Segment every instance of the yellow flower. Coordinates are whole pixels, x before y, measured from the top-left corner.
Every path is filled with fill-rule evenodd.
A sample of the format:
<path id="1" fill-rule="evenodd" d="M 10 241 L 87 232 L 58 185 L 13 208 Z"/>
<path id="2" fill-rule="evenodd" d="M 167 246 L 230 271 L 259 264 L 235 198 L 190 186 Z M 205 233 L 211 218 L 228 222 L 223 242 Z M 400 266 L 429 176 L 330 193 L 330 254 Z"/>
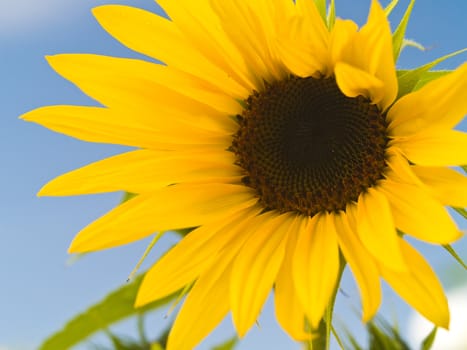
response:
<path id="1" fill-rule="evenodd" d="M 421 314 L 438 326 L 448 327 L 449 311 L 442 287 L 429 265 L 399 232 L 433 244 L 449 244 L 463 236 L 444 206 L 467 206 L 467 178 L 449 167 L 467 163 L 467 134 L 453 129 L 467 112 L 467 65 L 399 98 L 390 27 L 380 3 L 373 0 L 367 22 L 360 30 L 353 21 L 338 19 L 328 27 L 312 1 L 158 0 L 171 20 L 134 8 L 116 5 L 98 7 L 93 12 L 102 26 L 114 37 L 133 50 L 162 61 L 165 65 L 139 60 L 90 55 L 60 55 L 47 58 L 54 69 L 106 107 L 54 106 L 41 108 L 22 116 L 56 131 L 88 141 L 127 145 L 140 148 L 87 166 L 57 178 L 42 188 L 40 195 L 71 195 L 123 190 L 139 194 L 83 229 L 72 242 L 69 252 L 86 252 L 126 244 L 160 231 L 196 227 L 147 272 L 135 304 L 142 305 L 193 284 L 169 337 L 169 349 L 190 349 L 202 340 L 230 311 L 238 335 L 243 336 L 254 323 L 273 286 L 277 320 L 292 339 L 308 339 L 306 324 L 316 328 L 337 287 L 341 253 L 356 279 L 362 297 L 362 317 L 365 322 L 375 315 L 381 300 L 380 277 Z"/>

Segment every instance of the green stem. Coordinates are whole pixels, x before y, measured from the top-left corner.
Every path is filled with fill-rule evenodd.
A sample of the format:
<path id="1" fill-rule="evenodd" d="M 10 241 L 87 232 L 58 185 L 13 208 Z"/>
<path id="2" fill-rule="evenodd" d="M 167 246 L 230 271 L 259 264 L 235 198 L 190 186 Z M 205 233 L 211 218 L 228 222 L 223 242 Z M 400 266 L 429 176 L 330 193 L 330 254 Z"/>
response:
<path id="1" fill-rule="evenodd" d="M 318 327 L 313 333 L 314 337 L 311 341 L 309 346 L 310 350 L 329 350 L 330 346 L 330 341 L 332 326 L 332 319 L 334 306 L 341 279 L 346 263 L 342 255 L 340 257 L 340 263 L 336 286 L 328 307 L 325 312 L 325 314 Z"/>

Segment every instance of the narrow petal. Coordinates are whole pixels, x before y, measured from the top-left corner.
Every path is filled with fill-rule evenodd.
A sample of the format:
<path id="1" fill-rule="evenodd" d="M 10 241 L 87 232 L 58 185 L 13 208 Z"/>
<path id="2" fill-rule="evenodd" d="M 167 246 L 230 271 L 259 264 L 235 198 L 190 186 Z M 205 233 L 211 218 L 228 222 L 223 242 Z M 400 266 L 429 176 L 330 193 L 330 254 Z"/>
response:
<path id="1" fill-rule="evenodd" d="M 243 186 L 220 184 L 209 184 L 207 185 L 173 185 L 154 192 L 140 195 L 122 204 L 86 227 L 76 235 L 69 249 L 71 253 L 91 251 L 113 247 L 141 239 L 157 231 L 164 231 L 182 228 L 198 226 L 227 217 L 242 209 L 252 206 L 256 201 L 251 190 Z"/>
<path id="2" fill-rule="evenodd" d="M 443 289 L 434 272 L 429 265 L 419 253 L 406 242 L 401 239 L 401 245 L 404 256 L 410 268 L 410 272 L 396 272 L 381 265 L 380 270 L 382 276 L 395 291 L 409 304 L 429 320 L 436 325 L 447 329 L 449 326 L 449 312 L 447 300 L 444 294 Z"/>
<path id="3" fill-rule="evenodd" d="M 226 297 L 229 292 L 229 277 L 231 269 L 230 259 L 221 259 L 202 275 L 197 281 L 189 293 L 170 331 L 167 344 L 167 350 L 192 350 L 225 318 L 229 310 L 229 301 Z"/>
<path id="4" fill-rule="evenodd" d="M 360 69 L 345 63 L 340 62 L 335 65 L 335 71 L 336 81 L 341 91 L 348 97 L 356 97 L 360 95 L 369 98 L 372 102 L 375 101 L 381 100 L 382 96 L 382 92 L 383 82 L 376 77 Z M 376 92 L 379 95 L 375 95 Z"/>
<path id="5" fill-rule="evenodd" d="M 377 265 L 373 258 L 364 247 L 358 237 L 355 231 L 348 222 L 348 214 L 341 212 L 333 215 L 334 217 L 339 246 L 354 276 L 361 295 L 362 305 L 362 318 L 364 322 L 369 321 L 376 313 L 381 303 L 382 295 Z"/>
<path id="6" fill-rule="evenodd" d="M 182 288 L 193 281 L 206 271 L 220 259 L 224 262 L 226 253 L 224 249 L 227 244 L 232 241 L 237 242 L 236 248 L 249 237 L 241 233 L 250 226 L 252 219 L 262 210 L 258 205 L 238 212 L 227 218 L 200 227 L 192 231 L 186 236 L 166 254 L 147 272 L 139 289 L 135 305 L 141 306 L 170 294 Z M 230 244 L 228 254 L 232 253 L 235 249 Z"/>
<path id="7" fill-rule="evenodd" d="M 387 115 L 390 122 L 389 128 L 392 135 L 399 136 L 404 136 L 417 133 L 421 131 L 427 130 L 452 129 L 463 119 L 467 112 L 467 64 L 465 64 L 453 72 L 430 82 L 417 91 L 406 95 L 401 98 L 392 106 Z"/>
<path id="8" fill-rule="evenodd" d="M 275 53 L 271 51 L 275 50 L 275 37 L 274 32 L 267 32 L 267 23 L 268 13 L 259 12 L 254 8 L 262 5 L 263 10 L 269 11 L 268 9 L 269 5 L 262 0 L 253 2 L 237 1 L 227 1 L 213 0 L 211 2 L 214 10 L 220 20 L 220 24 L 230 40 L 241 54 L 246 62 L 248 62 L 249 68 L 255 75 L 255 84 L 257 88 L 262 86 L 262 81 L 265 80 L 271 82 L 283 78 L 285 73 L 276 57 Z"/>
<path id="9" fill-rule="evenodd" d="M 276 278 L 274 293 L 276 319 L 281 326 L 294 340 L 299 341 L 309 340 L 311 334 L 305 331 L 305 321 L 306 317 L 303 307 L 299 301 L 296 289 L 294 285 L 292 274 L 292 267 L 297 240 L 302 219 L 298 216 L 291 226 L 285 251 L 285 255 L 280 269 Z"/>
<path id="10" fill-rule="evenodd" d="M 214 182 L 229 183 L 238 182 L 242 175 L 240 169 L 233 165 L 235 158 L 232 152 L 219 150 L 185 151 L 179 152 L 171 151 L 138 150 L 122 154 L 99 161 L 60 176 L 51 181 L 42 188 L 38 195 L 63 196 L 118 191 L 122 190 L 133 193 L 150 192 L 175 183 L 193 182 L 216 183 Z"/>
<path id="11" fill-rule="evenodd" d="M 93 12 L 96 18 L 105 30 L 127 47 L 162 61 L 172 67 L 188 73 L 206 81 L 235 98 L 243 98 L 248 95 L 248 90 L 236 81 L 228 72 L 224 71 L 203 56 L 182 33 L 173 21 L 143 10 L 127 6 L 117 5 L 106 5 L 95 8 Z M 186 58 L 190 56 L 190 64 L 186 64 Z"/>
<path id="12" fill-rule="evenodd" d="M 418 186 L 412 184 L 395 182 L 388 180 L 383 182 L 379 188 L 387 197 L 391 206 L 393 216 L 396 227 L 405 233 L 424 241 L 436 244 L 448 244 L 453 242 L 460 238 L 462 234 L 458 229 L 446 209 L 424 189 Z"/>
<path id="13" fill-rule="evenodd" d="M 200 80 L 166 66 L 135 59 L 119 58 L 88 54 L 63 54 L 47 57 L 48 61 L 55 71 L 78 86 L 81 90 L 107 107 L 124 108 L 136 112 L 142 110 L 151 109 L 153 116 L 161 113 L 174 112 L 189 112 L 194 115 L 213 114 L 220 120 L 222 116 L 238 114 L 241 110 L 241 106 L 230 96 L 214 91 L 204 84 Z"/>
<path id="14" fill-rule="evenodd" d="M 170 0 L 160 0 L 158 2 L 164 9 L 183 36 L 185 40 L 199 52 L 208 62 L 213 64 L 221 69 L 242 86 L 249 90 L 254 89 L 252 78 L 247 62 L 235 46 L 230 40 L 227 33 L 222 28 L 222 22 L 215 12 L 212 0 L 201 0 L 194 2 L 190 0 L 180 0 L 175 2 Z"/>
<path id="15" fill-rule="evenodd" d="M 467 177 L 464 175 L 452 169 L 441 167 L 435 167 L 413 166 L 412 169 L 424 184 L 428 186 L 433 196 L 439 200 L 442 204 L 462 208 L 467 207 Z"/>
<path id="16" fill-rule="evenodd" d="M 403 271 L 407 269 L 406 263 L 403 259 L 398 237 L 394 223 L 389 203 L 384 194 L 373 188 L 369 188 L 366 193 L 362 193 L 358 200 L 357 228 L 360 239 L 367 250 L 372 254 L 374 258 L 389 268 L 400 271 Z"/>
<path id="17" fill-rule="evenodd" d="M 417 165 L 428 166 L 454 166 L 467 164 L 467 133 L 454 130 L 435 130 L 437 131 L 421 132 L 410 136 L 395 138 L 391 143 L 401 149 L 404 155 L 413 163 Z"/>
<path id="18" fill-rule="evenodd" d="M 231 136 L 226 132 L 221 133 L 200 128 L 194 125 L 172 120 L 167 122 L 164 130 L 155 129 L 153 123 L 138 120 L 137 115 L 123 110 L 111 110 L 106 108 L 75 106 L 47 106 L 25 113 L 21 118 L 25 120 L 37 123 L 57 132 L 65 134 L 85 141 L 125 145 L 153 149 L 184 149 L 191 148 L 195 145 L 219 145 L 221 149 L 227 148 L 231 143 Z"/>
<path id="19" fill-rule="evenodd" d="M 336 230 L 330 214 L 318 214 L 313 217 L 308 227 L 301 229 L 297 244 L 293 265 L 293 276 L 297 293 L 308 317 L 312 328 L 316 329 L 328 305 L 336 287 L 337 276 L 339 268 L 339 256 Z"/>
<path id="20" fill-rule="evenodd" d="M 239 336 L 242 338 L 255 322 L 264 303 L 272 288 L 283 259 L 287 237 L 294 216 L 289 214 L 280 215 L 273 211 L 273 215 L 269 215 L 262 220 L 263 215 L 256 219 L 265 221 L 253 232 L 249 232 L 249 237 L 244 246 L 235 259 L 231 276 L 230 302 L 232 311 L 232 317 Z"/>

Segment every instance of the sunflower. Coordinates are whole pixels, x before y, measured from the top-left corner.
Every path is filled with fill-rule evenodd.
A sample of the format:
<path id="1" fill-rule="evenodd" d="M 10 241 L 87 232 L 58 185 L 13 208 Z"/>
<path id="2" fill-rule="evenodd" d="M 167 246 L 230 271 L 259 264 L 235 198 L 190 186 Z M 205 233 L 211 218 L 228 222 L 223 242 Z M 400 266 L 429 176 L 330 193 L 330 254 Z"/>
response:
<path id="1" fill-rule="evenodd" d="M 453 129 L 467 113 L 467 64 L 413 91 L 401 92 L 395 67 L 392 36 L 385 12 L 377 1 L 373 0 L 366 24 L 360 28 L 350 20 L 337 19 L 326 22 L 313 1 L 158 0 L 170 19 L 132 7 L 111 5 L 93 9 L 98 22 L 114 37 L 129 48 L 163 62 L 159 64 L 143 60 L 72 54 L 47 57 L 54 69 L 104 106 L 47 106 L 28 113 L 22 118 L 86 141 L 134 146 L 138 149 L 105 159 L 56 178 L 40 190 L 40 195 L 74 195 L 124 190 L 137 194 L 79 232 L 69 248 L 72 253 L 100 250 L 126 244 L 161 231 L 195 228 L 147 271 L 136 301 L 138 307 L 189 285 L 190 289 L 167 340 L 169 349 L 189 349 L 199 343 L 230 311 L 238 335 L 243 337 L 255 322 L 270 291 L 274 291 L 276 319 L 292 339 L 305 340 L 318 325 L 335 294 L 344 262 L 351 270 L 361 293 L 363 322 L 373 318 L 381 302 L 381 277 L 409 304 L 437 326 L 449 327 L 449 310 L 441 285 L 426 260 L 404 239 L 408 236 L 433 244 L 446 245 L 463 236 L 445 206 L 465 207 L 467 203 L 467 178 L 451 167 L 467 163 L 467 134 Z"/>

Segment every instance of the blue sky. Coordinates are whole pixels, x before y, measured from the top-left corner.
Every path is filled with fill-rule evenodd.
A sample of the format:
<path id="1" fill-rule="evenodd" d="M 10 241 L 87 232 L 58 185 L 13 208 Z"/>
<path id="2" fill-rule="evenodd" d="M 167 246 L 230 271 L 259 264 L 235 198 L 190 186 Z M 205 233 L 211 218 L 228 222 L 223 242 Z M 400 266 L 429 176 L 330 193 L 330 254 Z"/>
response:
<path id="1" fill-rule="evenodd" d="M 125 148 L 111 145 L 84 143 L 19 120 L 18 116 L 27 111 L 43 105 L 60 104 L 90 104 L 94 103 L 71 84 L 54 73 L 47 64 L 43 56 L 58 53 L 95 53 L 125 57 L 141 57 L 127 49 L 111 38 L 94 19 L 89 9 L 104 3 L 121 3 L 143 8 L 156 12 L 161 10 L 152 0 L 41 0 L 18 0 L 12 1 L 0 0 L 0 158 L 2 165 L 0 173 L 1 192 L 0 213 L 0 350 L 32 350 L 48 335 L 61 327 L 65 321 L 123 283 L 143 252 L 148 240 L 131 245 L 89 255 L 71 266 L 67 266 L 67 247 L 76 232 L 117 204 L 120 198 L 120 193 L 100 195 L 57 198 L 39 198 L 35 195 L 42 185 L 57 175 L 89 163 L 121 152 Z M 415 67 L 443 55 L 467 46 L 467 23 L 464 16 L 467 11 L 467 1 L 453 0 L 442 2 L 435 0 L 418 0 L 406 36 L 425 45 L 430 50 L 422 52 L 409 48 L 402 55 L 398 65 L 402 68 Z M 279 329 L 273 320 L 272 303 L 268 301 L 260 321 L 261 328 L 253 328 L 238 349 L 258 348 L 258 343 L 273 349 L 299 349 Z M 442 249 L 417 244 L 433 264 L 446 286 L 455 286 L 467 282 L 466 277 Z M 349 325 L 357 320 L 352 310 L 358 309 L 358 294 L 350 277 L 345 276 L 344 287 L 347 297 L 340 296 L 336 317 Z M 338 16 L 352 18 L 359 23 L 365 22 L 370 0 L 336 0 Z M 389 292 L 385 296 L 383 308 L 391 320 L 398 319 L 404 330 L 409 311 L 395 295 Z M 228 319 L 208 340 L 206 344 L 213 344 L 233 334 L 233 329 Z M 173 236 L 164 239 L 160 246 L 156 247 L 144 264 L 143 270 L 176 240 Z M 452 69 L 467 59 L 465 53 L 442 64 L 438 68 Z M 149 334 L 164 321 L 161 314 L 148 319 L 147 327 Z M 400 0 L 401 4 L 392 17 L 393 23 L 397 23 L 408 1 Z M 465 239 L 455 246 L 463 257 L 467 257 L 467 243 Z M 126 323 L 116 329 L 127 334 L 132 334 L 133 323 Z"/>

